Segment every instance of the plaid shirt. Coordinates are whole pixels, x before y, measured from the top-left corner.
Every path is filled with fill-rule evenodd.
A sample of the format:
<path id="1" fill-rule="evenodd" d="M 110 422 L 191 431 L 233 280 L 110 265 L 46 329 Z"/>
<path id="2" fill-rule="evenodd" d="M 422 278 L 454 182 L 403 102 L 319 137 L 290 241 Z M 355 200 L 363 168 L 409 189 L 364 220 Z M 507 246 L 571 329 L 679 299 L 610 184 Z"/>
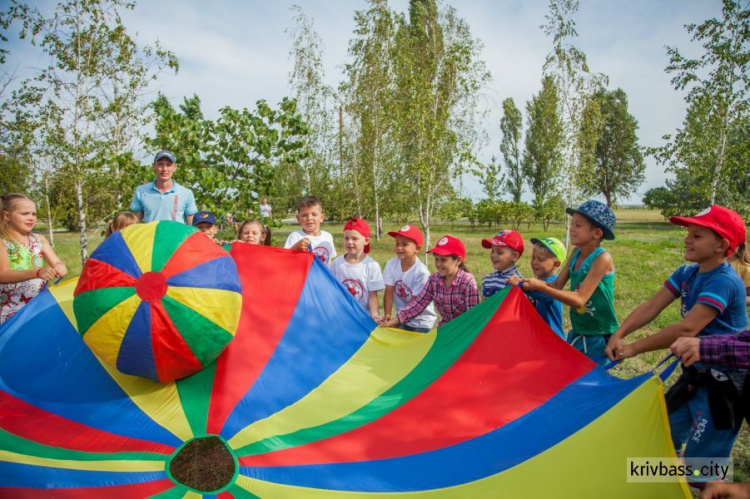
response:
<path id="1" fill-rule="evenodd" d="M 725 335 L 714 335 L 707 337 L 702 337 L 699 344 L 700 362 L 711 365 L 721 365 L 735 367 L 743 369 L 750 369 L 750 331 L 745 331 L 737 334 Z"/>
<path id="2" fill-rule="evenodd" d="M 399 321 L 403 324 L 418 316 L 433 300 L 441 318 L 439 326 L 443 325 L 478 304 L 479 298 L 476 282 L 473 275 L 460 268 L 450 287 L 446 288 L 444 279 L 437 273 L 431 274 L 427 282 L 419 295 L 398 313 Z"/>

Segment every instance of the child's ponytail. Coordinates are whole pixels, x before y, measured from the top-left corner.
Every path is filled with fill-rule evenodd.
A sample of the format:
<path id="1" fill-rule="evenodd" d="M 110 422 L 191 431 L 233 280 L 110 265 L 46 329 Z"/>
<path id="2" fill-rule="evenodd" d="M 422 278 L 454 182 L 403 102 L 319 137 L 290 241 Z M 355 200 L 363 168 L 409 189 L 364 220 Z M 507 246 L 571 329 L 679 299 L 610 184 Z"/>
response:
<path id="1" fill-rule="evenodd" d="M 264 240 L 263 244 L 267 246 L 271 246 L 271 230 L 268 225 L 263 225 Z"/>
<path id="2" fill-rule="evenodd" d="M 750 267 L 750 251 L 748 251 L 747 244 L 746 242 L 742 242 L 735 251 L 733 256 L 744 265 Z"/>

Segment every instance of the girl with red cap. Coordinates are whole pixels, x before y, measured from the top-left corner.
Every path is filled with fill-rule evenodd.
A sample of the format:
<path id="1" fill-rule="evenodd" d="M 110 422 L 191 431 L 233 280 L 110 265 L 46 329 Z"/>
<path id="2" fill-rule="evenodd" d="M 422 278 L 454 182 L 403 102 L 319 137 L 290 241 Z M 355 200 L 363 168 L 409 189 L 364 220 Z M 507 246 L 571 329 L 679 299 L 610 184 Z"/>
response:
<path id="1" fill-rule="evenodd" d="M 745 330 L 748 324 L 745 302 L 745 286 L 738 275 L 726 261 L 745 242 L 746 230 L 744 221 L 736 212 L 718 205 L 714 205 L 693 217 L 670 217 L 671 223 L 688 227 L 685 239 L 685 258 L 690 264 L 679 267 L 652 298 L 635 309 L 612 336 L 605 351 L 610 359 L 624 359 L 644 352 L 667 348 L 680 337 L 705 337 L 738 333 Z M 683 455 L 687 458 L 712 457 L 728 457 L 742 422 L 742 405 L 740 394 L 747 371 L 723 366 L 695 363 L 687 367 L 683 366 L 682 374 L 666 395 L 673 443 L 678 454 L 684 447 Z M 623 338 L 654 320 L 662 310 L 680 298 L 682 320 L 629 345 L 622 342 Z"/>
<path id="2" fill-rule="evenodd" d="M 475 277 L 467 271 L 463 263 L 466 257 L 465 245 L 457 238 L 447 235 L 438 240 L 436 246 L 428 251 L 434 255 L 437 272 L 430 276 L 427 283 L 418 296 L 402 309 L 394 318 L 381 322 L 382 326 L 395 327 L 400 324 L 409 322 L 423 312 L 430 303 L 434 302 L 441 319 L 438 325 L 441 326 L 478 304 L 479 298 Z"/>
<path id="3" fill-rule="evenodd" d="M 385 286 L 379 264 L 372 258 L 368 254 L 370 250 L 370 228 L 366 221 L 360 218 L 349 219 L 343 228 L 345 253 L 332 262 L 330 268 L 332 273 L 350 293 L 358 304 L 370 313 L 371 317 L 375 318 L 379 317 L 379 306 L 378 291 L 383 290 Z"/>

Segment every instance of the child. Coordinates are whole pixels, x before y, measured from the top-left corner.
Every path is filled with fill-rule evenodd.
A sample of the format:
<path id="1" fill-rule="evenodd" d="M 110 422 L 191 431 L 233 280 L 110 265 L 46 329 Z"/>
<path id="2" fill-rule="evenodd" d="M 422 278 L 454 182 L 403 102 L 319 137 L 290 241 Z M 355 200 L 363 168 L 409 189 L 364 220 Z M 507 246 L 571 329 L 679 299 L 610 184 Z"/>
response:
<path id="1" fill-rule="evenodd" d="M 214 242 L 219 245 L 223 245 L 226 243 L 215 238 L 218 232 L 219 228 L 218 228 L 215 215 L 211 212 L 206 211 L 202 211 L 195 214 L 193 221 L 193 226 L 197 228 L 201 232 L 205 234 Z"/>
<path id="2" fill-rule="evenodd" d="M 307 251 L 311 249 L 317 258 L 321 260 L 324 264 L 329 265 L 332 259 L 336 257 L 336 253 L 332 237 L 330 233 L 320 229 L 320 227 L 325 217 L 320 200 L 315 196 L 304 196 L 298 203 L 298 212 L 296 217 L 302 228 L 299 230 L 291 233 L 285 243 L 284 248 L 302 251 Z"/>
<path id="3" fill-rule="evenodd" d="M 611 335 L 619 327 L 614 308 L 614 286 L 615 274 L 612 256 L 600 246 L 603 239 L 614 240 L 615 216 L 611 209 L 603 203 L 589 199 L 576 209 L 567 208 L 566 212 L 572 216 L 570 230 L 570 241 L 577 248 L 564 266 L 554 282 L 547 283 L 536 278 L 523 279 L 523 290 L 528 291 L 539 291 L 571 307 L 570 314 L 572 328 L 568 335 L 567 342 L 592 359 L 603 365 L 606 361 L 604 350 Z M 571 290 L 566 292 L 562 289 L 569 279 Z"/>
<path id="4" fill-rule="evenodd" d="M 349 219 L 343 228 L 345 253 L 340 257 L 333 261 L 330 267 L 332 273 L 352 295 L 359 305 L 370 312 L 371 317 L 375 318 L 379 316 L 379 302 L 377 293 L 385 288 L 379 264 L 369 256 L 370 227 L 365 221 L 359 218 Z"/>
<path id="5" fill-rule="evenodd" d="M 261 217 L 265 219 L 269 219 L 272 220 L 273 218 L 272 212 L 272 208 L 270 204 L 268 204 L 266 197 L 261 197 L 259 208 Z"/>
<path id="6" fill-rule="evenodd" d="M 522 236 L 518 232 L 511 230 L 502 230 L 491 239 L 486 239 L 482 240 L 482 246 L 487 249 L 491 249 L 490 258 L 495 272 L 483 277 L 482 282 L 482 294 L 485 299 L 491 296 L 509 285 L 509 279 L 514 276 L 520 278 L 522 278 L 515 265 L 515 264 L 524 252 L 524 241 Z"/>
<path id="7" fill-rule="evenodd" d="M 729 263 L 739 275 L 743 282 L 746 290 L 746 297 L 745 301 L 746 307 L 750 307 L 750 254 L 744 241 L 731 256 L 728 261 Z"/>
<path id="8" fill-rule="evenodd" d="M 553 283 L 556 279 L 558 270 L 566 258 L 566 252 L 564 244 L 556 238 L 548 238 L 538 239 L 532 238 L 531 241 L 533 245 L 531 267 L 535 277 L 546 283 Z M 540 315 L 561 338 L 565 339 L 562 317 L 562 303 L 539 291 L 527 291 L 526 294 Z M 520 282 L 520 278 L 511 278 L 511 283 L 515 285 Z"/>
<path id="9" fill-rule="evenodd" d="M 397 313 L 396 317 L 380 322 L 383 327 L 395 327 L 402 323 L 406 324 L 423 312 L 433 300 L 441 318 L 438 325 L 441 326 L 478 304 L 479 300 L 478 292 L 474 276 L 467 271 L 463 263 L 466 256 L 465 246 L 459 239 L 447 234 L 439 240 L 434 248 L 427 252 L 434 254 L 437 272 L 430 276 L 427 283 L 418 296 Z"/>
<path id="10" fill-rule="evenodd" d="M 418 255 L 423 243 L 423 235 L 419 228 L 412 225 L 406 225 L 396 232 L 389 232 L 388 235 L 395 238 L 395 247 L 396 257 L 388 261 L 383 272 L 385 285 L 384 302 L 384 320 L 389 320 L 395 302 L 397 312 L 401 310 L 417 296 L 425 286 L 429 278 L 430 273 L 426 266 L 419 260 Z M 425 333 L 430 331 L 434 325 L 437 317 L 433 304 L 429 304 L 423 312 L 408 322 L 400 325 L 399 328 L 410 331 Z"/>
<path id="11" fill-rule="evenodd" d="M 124 211 L 126 212 L 121 212 L 115 215 L 113 219 L 109 222 L 105 236 L 105 239 L 109 237 L 114 233 L 122 230 L 128 226 L 138 223 L 136 215 L 128 211 Z"/>
<path id="12" fill-rule="evenodd" d="M 671 223 L 688 227 L 685 241 L 685 260 L 693 263 L 679 267 L 652 298 L 634 310 L 612 336 L 607 347 L 607 355 L 612 359 L 623 359 L 648 351 L 667 348 L 680 337 L 723 335 L 738 333 L 746 329 L 748 324 L 745 302 L 745 285 L 726 260 L 745 240 L 746 232 L 744 221 L 736 212 L 720 206 L 714 205 L 693 217 L 670 217 Z M 697 363 L 684 369 L 680 377 L 666 395 L 672 439 L 678 453 L 687 442 L 683 455 L 687 457 L 728 457 L 740 428 L 742 417 L 737 417 L 734 409 L 740 405 L 739 396 L 746 371 L 717 365 L 707 366 Z M 627 345 L 622 343 L 623 338 L 654 320 L 676 298 L 681 298 L 682 320 L 638 341 Z"/>
<path id="13" fill-rule="evenodd" d="M 271 230 L 259 220 L 255 219 L 251 219 L 245 221 L 239 225 L 237 238 L 240 242 L 253 244 L 271 246 Z"/>
<path id="14" fill-rule="evenodd" d="M 23 194 L 7 194 L 0 197 L 2 201 L 2 213 L 0 219 L 0 236 L 6 251 L 0 251 L 0 323 L 5 322 L 43 289 L 45 281 L 63 277 L 67 274 L 66 266 L 57 256 L 44 237 L 31 233 L 37 219 L 35 203 Z M 42 258 L 51 267 L 43 267 Z"/>

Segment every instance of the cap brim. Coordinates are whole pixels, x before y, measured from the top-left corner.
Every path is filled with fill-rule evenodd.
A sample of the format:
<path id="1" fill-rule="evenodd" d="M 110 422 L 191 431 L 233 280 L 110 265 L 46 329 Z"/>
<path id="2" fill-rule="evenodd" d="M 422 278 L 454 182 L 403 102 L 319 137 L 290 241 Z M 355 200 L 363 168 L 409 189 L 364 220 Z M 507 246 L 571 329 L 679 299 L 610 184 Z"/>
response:
<path id="1" fill-rule="evenodd" d="M 443 256 L 450 256 L 454 254 L 452 251 L 441 248 L 437 247 L 439 248 L 434 248 L 427 251 L 427 253 L 431 253 Z"/>
<path id="2" fill-rule="evenodd" d="M 693 224 L 706 227 L 706 225 L 700 221 L 696 221 L 696 219 L 691 217 L 683 217 L 673 216 L 669 218 L 670 223 L 681 226 L 687 226 Z"/>
<path id="3" fill-rule="evenodd" d="M 491 239 L 483 239 L 481 243 L 483 247 L 487 249 L 491 249 L 493 245 Z"/>

